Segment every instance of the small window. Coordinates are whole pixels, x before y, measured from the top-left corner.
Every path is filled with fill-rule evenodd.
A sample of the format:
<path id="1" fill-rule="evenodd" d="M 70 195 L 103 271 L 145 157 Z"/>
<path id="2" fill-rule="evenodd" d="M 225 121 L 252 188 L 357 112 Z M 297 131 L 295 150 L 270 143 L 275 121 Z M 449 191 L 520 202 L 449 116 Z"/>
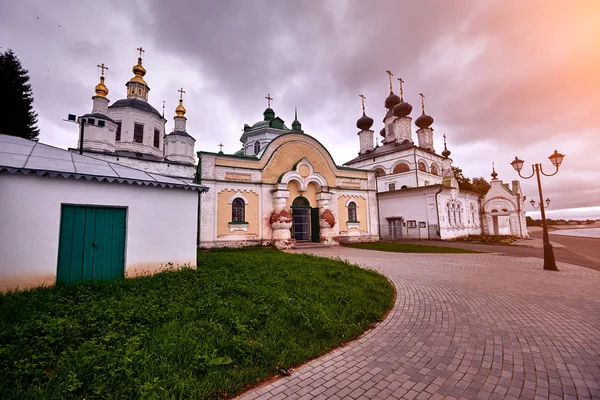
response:
<path id="1" fill-rule="evenodd" d="M 159 129 L 154 129 L 154 147 L 159 148 L 160 138 L 160 133 Z"/>
<path id="2" fill-rule="evenodd" d="M 144 129 L 144 125 L 142 124 L 135 123 L 134 126 L 134 139 L 133 137 L 134 142 L 139 143 L 143 143 L 143 137 Z"/>
<path id="3" fill-rule="evenodd" d="M 395 189 L 395 183 L 390 183 L 388 187 L 389 192 L 390 191 L 394 191 Z"/>
<path id="4" fill-rule="evenodd" d="M 260 151 L 260 142 L 258 141 L 257 140 L 254 144 L 254 154 L 258 154 Z"/>
<path id="5" fill-rule="evenodd" d="M 418 163 L 418 167 L 419 171 L 426 172 L 427 172 L 427 168 L 425 163 L 421 161 L 421 162 Z"/>
<path id="6" fill-rule="evenodd" d="M 245 205 L 244 200 L 240 198 L 237 198 L 233 200 L 232 205 L 232 222 L 245 222 Z"/>
<path id="7" fill-rule="evenodd" d="M 431 174 L 434 175 L 438 176 L 439 174 L 437 167 L 433 164 L 432 163 L 431 170 Z"/>
<path id="8" fill-rule="evenodd" d="M 357 207 L 355 202 L 350 202 L 348 205 L 348 222 L 357 222 L 357 218 L 356 209 Z"/>
<path id="9" fill-rule="evenodd" d="M 375 176 L 378 177 L 383 176 L 385 175 L 385 171 L 381 168 L 377 168 L 376 170 L 375 168 Z"/>
<path id="10" fill-rule="evenodd" d="M 414 220 L 411 220 L 407 221 L 407 228 L 412 229 L 418 228 L 417 227 L 417 222 Z"/>
<path id="11" fill-rule="evenodd" d="M 87 118 L 87 123 L 91 125 L 94 125 L 95 123 L 95 119 L 93 118 Z"/>
<path id="12" fill-rule="evenodd" d="M 117 127 L 115 135 L 115 141 L 121 141 L 121 128 L 122 124 L 120 121 L 116 122 L 117 126 Z"/>

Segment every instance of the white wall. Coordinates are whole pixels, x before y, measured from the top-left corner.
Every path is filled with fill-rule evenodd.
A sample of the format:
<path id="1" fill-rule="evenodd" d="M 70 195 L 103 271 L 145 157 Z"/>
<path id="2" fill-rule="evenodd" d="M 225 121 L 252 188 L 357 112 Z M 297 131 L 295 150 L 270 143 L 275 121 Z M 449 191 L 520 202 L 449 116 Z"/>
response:
<path id="1" fill-rule="evenodd" d="M 170 261 L 176 264 L 190 263 L 195 266 L 197 225 L 197 192 L 180 189 L 173 189 L 114 183 L 37 176 L 31 175 L 0 173 L 0 262 L 0 289 L 18 286 L 22 287 L 54 283 L 56 276 L 61 207 L 62 203 L 72 204 L 127 207 L 126 270 L 128 275 L 154 271 Z"/>

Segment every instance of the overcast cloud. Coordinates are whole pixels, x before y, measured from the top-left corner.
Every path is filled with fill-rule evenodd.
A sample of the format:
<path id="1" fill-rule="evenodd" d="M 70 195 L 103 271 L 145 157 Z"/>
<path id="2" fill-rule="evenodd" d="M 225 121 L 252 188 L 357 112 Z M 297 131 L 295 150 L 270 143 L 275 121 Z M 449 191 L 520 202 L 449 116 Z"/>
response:
<path id="1" fill-rule="evenodd" d="M 170 132 L 179 86 L 185 89 L 189 133 L 197 139 L 196 150 L 216 151 L 221 141 L 227 153 L 239 150 L 242 126 L 262 119 L 267 93 L 274 97 L 273 110 L 291 126 L 295 106 L 304 131 L 319 140 L 329 149 L 338 165 L 356 156 L 358 148 L 355 123 L 360 114 L 359 93 L 367 95 L 367 114 L 376 119 L 375 131 L 382 129 L 383 103 L 389 89 L 386 68 L 405 80 L 405 99 L 414 106 L 412 118 L 419 116 L 419 91 L 426 95 L 426 111 L 434 117 L 436 150 L 442 149 L 442 134 L 446 134 L 454 163 L 468 175 L 489 177 L 492 160 L 501 179 L 509 181 L 518 177 L 509 164 L 516 154 L 529 163 L 542 162 L 547 171 L 553 170 L 547 158 L 555 148 L 567 156 L 557 176 L 543 179 L 545 196 L 552 198 L 552 209 L 600 206 L 600 109 L 600 3 L 595 0 L 570 2 L 558 1 L 396 1 L 392 0 L 354 1 L 105 1 L 0 1 L 0 52 L 12 47 L 30 73 L 41 132 L 40 141 L 62 147 L 76 146 L 77 128 L 61 121 L 69 113 L 80 114 L 91 111 L 91 97 L 99 75 L 96 65 L 104 62 L 109 68 L 106 81 L 112 102 L 125 97 L 125 86 L 136 60 L 136 47 L 143 46 L 151 104 L 160 111 L 165 99 L 167 127 Z M 538 198 L 534 179 L 522 181 L 527 198 Z"/>

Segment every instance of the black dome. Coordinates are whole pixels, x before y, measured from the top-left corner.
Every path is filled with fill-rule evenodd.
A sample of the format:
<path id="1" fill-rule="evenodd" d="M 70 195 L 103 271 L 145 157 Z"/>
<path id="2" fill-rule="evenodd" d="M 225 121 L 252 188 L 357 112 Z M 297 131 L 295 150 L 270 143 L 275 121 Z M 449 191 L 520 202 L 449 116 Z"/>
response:
<path id="1" fill-rule="evenodd" d="M 451 153 L 445 146 L 444 151 L 442 151 L 442 156 L 444 156 L 446 158 L 450 156 Z"/>
<path id="2" fill-rule="evenodd" d="M 401 100 L 399 96 L 398 96 L 392 92 L 390 92 L 390 95 L 386 98 L 385 103 L 385 108 L 390 109 L 392 109 L 396 104 L 400 103 Z"/>
<path id="3" fill-rule="evenodd" d="M 385 128 L 382 128 L 380 132 L 380 135 L 385 138 Z"/>
<path id="4" fill-rule="evenodd" d="M 356 124 L 357 128 L 358 128 L 362 130 L 369 130 L 372 126 L 374 122 L 373 119 L 369 117 L 363 112 L 363 113 L 362 117 L 358 119 Z"/>
<path id="5" fill-rule="evenodd" d="M 393 112 L 396 117 L 403 117 L 407 116 L 411 113 L 412 109 L 412 107 L 409 103 L 405 102 L 401 99 L 401 101 L 394 107 Z"/>
<path id="6" fill-rule="evenodd" d="M 416 119 L 415 124 L 420 128 L 429 128 L 435 120 L 430 116 L 424 113 L 421 116 Z"/>

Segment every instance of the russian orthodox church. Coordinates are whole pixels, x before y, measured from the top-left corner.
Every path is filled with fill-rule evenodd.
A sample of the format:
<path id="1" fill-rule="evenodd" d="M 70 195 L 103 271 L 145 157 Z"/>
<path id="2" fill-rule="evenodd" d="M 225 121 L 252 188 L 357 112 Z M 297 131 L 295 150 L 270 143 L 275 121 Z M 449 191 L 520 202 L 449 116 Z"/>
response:
<path id="1" fill-rule="evenodd" d="M 178 105 L 175 110 L 173 130 L 166 135 L 166 118 L 148 102 L 150 88 L 144 77 L 147 71 L 142 64 L 143 49 L 139 48 L 137 64 L 132 67 L 133 77 L 125 84 L 128 96 L 109 105 L 110 101 L 107 97 L 109 92 L 105 82 L 104 72 L 106 68 L 103 64 L 99 66 L 102 70 L 100 81 L 96 86 L 91 112 L 80 117 L 80 128 L 83 132 L 83 142 L 78 144 L 86 155 L 163 175 L 192 180 L 195 173 L 194 138 L 186 132 L 186 110 L 183 104 L 183 89 L 179 89 L 180 95 Z"/>
<path id="2" fill-rule="evenodd" d="M 362 100 L 363 114 L 357 122 L 360 149 L 357 157 L 343 164 L 356 168 L 376 171 L 380 238 L 385 239 L 413 238 L 418 239 L 450 239 L 463 236 L 484 234 L 528 237 L 525 218 L 524 198 L 518 181 L 513 181 L 511 187 L 499 180 L 494 170 L 492 174 L 491 188 L 485 196 L 472 192 L 460 190 L 452 169 L 452 162 L 444 134 L 444 149 L 439 155 L 434 148 L 433 118 L 425 113 L 424 95 L 421 94 L 421 115 L 415 120 L 417 141 L 413 140 L 411 111 L 413 107 L 403 99 L 403 79 L 398 79 L 400 85 L 399 96 L 394 93 L 392 85 L 392 73 L 388 71 L 390 79 L 390 93 L 384 103 L 386 112 L 380 134 L 383 138 L 381 146 L 374 146 L 373 119 L 366 115 L 363 95 Z"/>
<path id="3" fill-rule="evenodd" d="M 365 114 L 365 97 L 361 95 L 363 113 L 357 122 L 360 150 L 357 157 L 340 166 L 336 164 L 327 149 L 314 137 L 304 132 L 296 114 L 290 130 L 271 107 L 271 95 L 261 121 L 243 127 L 241 150 L 233 154 L 199 151 L 197 164 L 194 155 L 195 140 L 186 130 L 186 110 L 183 104 L 183 89 L 179 90 L 179 103 L 175 110 L 173 130 L 166 135 L 166 118 L 147 102 L 150 88 L 145 80 L 146 70 L 142 64 L 143 49 L 139 48 L 139 57 L 132 70 L 134 75 L 126 84 L 128 97 L 110 104 L 102 63 L 100 82 L 96 85 L 91 112 L 80 117 L 80 128 L 83 132 L 80 148 L 86 155 L 150 172 L 200 183 L 209 189 L 199 197 L 198 246 L 204 247 L 272 244 L 282 248 L 294 246 L 301 242 L 333 244 L 403 238 L 446 239 L 476 234 L 510 234 L 527 238 L 522 194 L 518 181 L 512 181 L 512 188 L 498 180 L 494 170 L 490 191 L 484 196 L 459 189 L 452 170 L 452 160 L 444 138 L 444 149 L 439 155 L 434 148 L 433 118 L 425 113 L 424 98 L 422 94 L 421 115 L 415 120 L 417 141 L 413 141 L 411 105 L 404 101 L 401 78 L 399 96 L 393 91 L 390 71 L 390 93 L 384 103 L 385 111 L 382 146 L 374 146 L 373 119 Z"/>

